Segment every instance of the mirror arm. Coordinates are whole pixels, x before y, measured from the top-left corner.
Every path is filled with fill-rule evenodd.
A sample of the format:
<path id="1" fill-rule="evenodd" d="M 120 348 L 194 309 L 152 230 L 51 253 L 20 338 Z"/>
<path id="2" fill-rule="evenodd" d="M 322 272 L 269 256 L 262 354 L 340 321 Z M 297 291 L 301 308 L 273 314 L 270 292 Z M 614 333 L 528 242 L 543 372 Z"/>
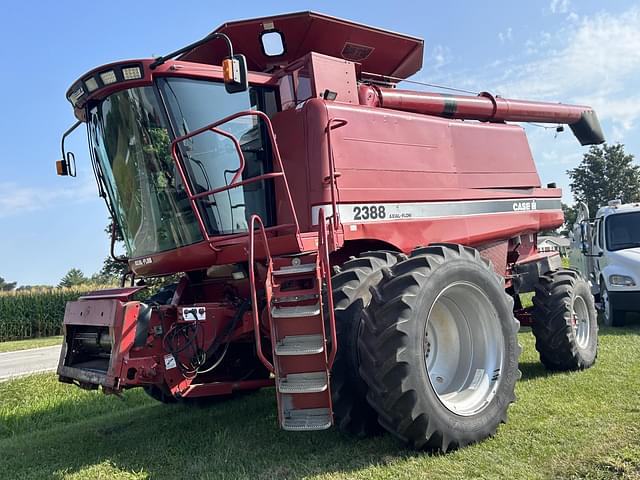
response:
<path id="1" fill-rule="evenodd" d="M 166 55 L 158 57 L 148 67 L 153 70 L 164 63 L 168 60 L 200 46 L 209 41 L 215 39 L 221 39 L 226 42 L 229 53 L 229 58 L 233 57 L 233 48 L 232 43 L 229 37 L 222 33 L 211 33 L 211 34 L 199 40 Z"/>
<path id="2" fill-rule="evenodd" d="M 115 247 L 117 228 L 115 218 L 113 216 L 112 221 L 111 241 L 110 252 L 111 256 L 116 262 L 123 263 L 128 263 L 128 257 L 118 257 L 115 253 Z"/>
<path id="3" fill-rule="evenodd" d="M 75 157 L 72 151 L 67 152 L 65 146 L 65 142 L 67 137 L 76 130 L 78 126 L 82 125 L 82 121 L 78 120 L 69 128 L 63 133 L 61 141 L 62 162 L 66 165 L 67 170 L 67 174 L 72 177 L 76 177 L 75 161 Z M 70 168 L 73 164 L 73 169 Z"/>

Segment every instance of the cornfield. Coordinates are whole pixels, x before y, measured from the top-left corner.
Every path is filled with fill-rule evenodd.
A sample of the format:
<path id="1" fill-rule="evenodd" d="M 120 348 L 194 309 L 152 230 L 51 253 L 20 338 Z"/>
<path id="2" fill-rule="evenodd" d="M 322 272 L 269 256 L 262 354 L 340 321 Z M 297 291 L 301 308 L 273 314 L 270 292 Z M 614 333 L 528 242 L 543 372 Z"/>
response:
<path id="1" fill-rule="evenodd" d="M 66 302 L 74 300 L 88 291 L 95 290 L 100 287 L 86 285 L 76 288 L 58 288 L 11 292 L 0 292 L 0 341 L 16 340 L 30 338 L 60 335 L 65 309 Z"/>

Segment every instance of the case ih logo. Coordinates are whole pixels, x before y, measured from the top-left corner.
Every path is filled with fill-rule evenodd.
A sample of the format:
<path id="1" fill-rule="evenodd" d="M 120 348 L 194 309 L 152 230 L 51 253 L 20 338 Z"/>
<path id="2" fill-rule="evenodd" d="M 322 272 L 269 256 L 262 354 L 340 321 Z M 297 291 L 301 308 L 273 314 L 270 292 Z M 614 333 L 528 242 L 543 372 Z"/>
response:
<path id="1" fill-rule="evenodd" d="M 536 210 L 537 208 L 535 199 L 531 201 L 514 202 L 513 205 L 513 210 L 516 211 L 529 211 Z"/>

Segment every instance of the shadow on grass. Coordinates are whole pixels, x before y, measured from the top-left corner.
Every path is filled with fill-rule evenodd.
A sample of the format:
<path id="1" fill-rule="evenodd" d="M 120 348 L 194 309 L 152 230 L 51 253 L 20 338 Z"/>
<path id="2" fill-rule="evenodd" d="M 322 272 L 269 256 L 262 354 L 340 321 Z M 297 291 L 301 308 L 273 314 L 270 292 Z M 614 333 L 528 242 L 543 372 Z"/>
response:
<path id="1" fill-rule="evenodd" d="M 558 374 L 563 372 L 553 371 L 546 369 L 540 361 L 526 362 L 519 362 L 519 368 L 522 374 L 521 381 L 525 381 L 534 380 L 538 378 L 543 378 L 551 376 Z"/>
<path id="2" fill-rule="evenodd" d="M 283 478 L 296 479 L 316 474 L 359 470 L 373 464 L 385 464 L 424 454 L 406 450 L 388 435 L 361 440 L 346 437 L 335 429 L 319 432 L 295 433 L 280 431 L 276 424 L 276 407 L 273 390 L 266 390 L 240 399 L 206 408 L 148 403 L 97 416 L 86 410 L 83 420 L 0 440 L 0 450 L 3 458 L 0 464 L 0 478 L 54 478 L 77 472 L 106 461 L 127 472 L 145 472 L 152 478 Z"/>
<path id="3" fill-rule="evenodd" d="M 621 336 L 633 334 L 640 335 L 640 314 L 634 312 L 626 313 L 624 325 L 621 327 L 607 327 L 602 324 L 599 325 L 599 335 Z"/>

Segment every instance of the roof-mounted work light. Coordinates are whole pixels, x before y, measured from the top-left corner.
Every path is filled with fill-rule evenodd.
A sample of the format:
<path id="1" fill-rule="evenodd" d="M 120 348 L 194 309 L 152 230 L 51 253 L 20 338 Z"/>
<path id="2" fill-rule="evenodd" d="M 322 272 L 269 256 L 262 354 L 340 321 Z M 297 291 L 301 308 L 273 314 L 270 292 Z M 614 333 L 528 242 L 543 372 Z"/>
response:
<path id="1" fill-rule="evenodd" d="M 88 76 L 77 82 L 70 90 L 67 97 L 75 108 L 82 108 L 90 95 L 102 88 L 114 85 L 118 83 L 143 79 L 144 75 L 142 64 L 136 63 L 129 63 L 122 65 L 116 65 L 107 70 L 93 72 Z"/>
<path id="2" fill-rule="evenodd" d="M 100 79 L 105 86 L 112 84 L 117 82 L 117 79 L 116 74 L 114 70 L 109 70 L 99 74 Z"/>

